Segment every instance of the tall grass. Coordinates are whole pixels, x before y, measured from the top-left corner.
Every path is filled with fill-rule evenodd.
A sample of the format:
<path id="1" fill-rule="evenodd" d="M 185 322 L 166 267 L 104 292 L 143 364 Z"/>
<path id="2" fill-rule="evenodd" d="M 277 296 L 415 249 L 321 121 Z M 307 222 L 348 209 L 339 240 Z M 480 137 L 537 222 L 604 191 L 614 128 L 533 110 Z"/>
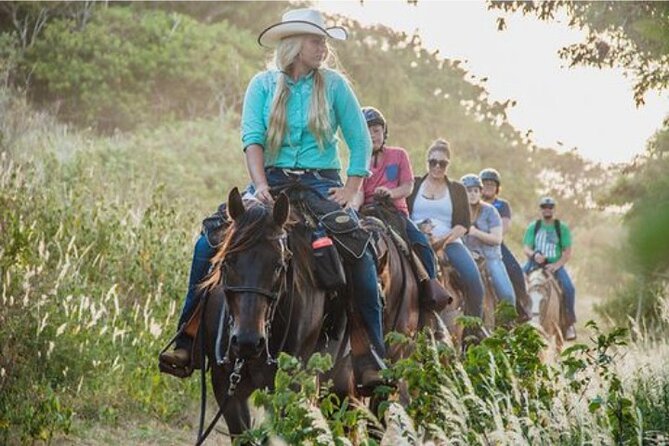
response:
<path id="1" fill-rule="evenodd" d="M 169 420 L 183 416 L 181 407 L 193 398 L 195 382 L 183 384 L 159 375 L 156 365 L 156 354 L 175 327 L 186 285 L 188 261 L 200 219 L 219 201 L 193 166 L 201 161 L 212 172 L 224 169 L 214 162 L 208 164 L 199 159 L 189 164 L 176 148 L 183 144 L 211 146 L 210 139 L 220 138 L 222 122 L 195 122 L 151 132 L 99 138 L 83 133 L 72 133 L 44 115 L 31 113 L 20 98 L 5 95 L 2 104 L 3 151 L 0 157 L 0 391 L 0 442 L 37 438 L 50 439 L 55 432 L 69 430 L 73 418 L 114 422 L 136 412 Z"/>
<path id="2" fill-rule="evenodd" d="M 575 344 L 549 363 L 540 359 L 545 347 L 538 334 L 532 327 L 522 326 L 509 331 L 499 329 L 479 346 L 471 348 L 463 359 L 448 347 L 435 341 L 429 334 L 420 334 L 410 357 L 390 366 L 387 376 L 406 385 L 409 403 L 400 405 L 398 390 L 385 388 L 386 402 L 382 403 L 378 414 L 371 412 L 358 402 L 345 400 L 341 406 L 333 406 L 334 397 L 327 386 L 316 387 L 317 374 L 329 360 L 315 356 L 304 369 L 295 359 L 281 356 L 275 391 L 258 391 L 253 402 L 268 408 L 273 415 L 243 437 L 259 445 L 275 435 L 287 440 L 289 444 L 369 444 L 408 445 L 431 444 L 478 445 L 555 445 L 667 444 L 669 440 L 669 371 L 669 344 L 653 345 L 627 344 L 625 330 L 617 329 L 604 334 L 595 324 L 589 324 L 591 335 L 589 344 Z M 395 341 L 409 342 L 403 338 L 395 336 Z"/>

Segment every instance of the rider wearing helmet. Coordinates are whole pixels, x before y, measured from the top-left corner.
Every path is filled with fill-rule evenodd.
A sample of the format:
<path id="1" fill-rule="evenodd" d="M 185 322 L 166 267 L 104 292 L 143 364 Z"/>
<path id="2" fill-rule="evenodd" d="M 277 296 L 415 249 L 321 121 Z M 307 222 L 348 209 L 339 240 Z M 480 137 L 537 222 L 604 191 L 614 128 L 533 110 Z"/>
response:
<path id="1" fill-rule="evenodd" d="M 498 197 L 501 185 L 501 176 L 499 172 L 492 168 L 486 168 L 479 173 L 479 177 L 482 183 L 482 200 L 494 206 L 500 214 L 502 221 L 502 236 L 506 235 L 511 225 L 511 218 L 512 214 L 510 204 L 505 200 Z M 503 241 L 501 245 L 502 258 L 503 262 L 513 286 L 516 299 L 516 306 L 521 320 L 526 320 L 530 318 L 529 295 L 528 297 L 525 280 L 522 269 L 518 261 Z"/>
<path id="2" fill-rule="evenodd" d="M 486 260 L 486 268 L 490 276 L 494 288 L 498 297 L 515 307 L 516 298 L 512 284 L 502 260 L 502 254 L 501 247 L 503 234 L 501 217 L 495 207 L 481 200 L 481 191 L 483 187 L 481 180 L 476 174 L 468 174 L 459 179 L 466 189 L 471 213 L 472 225 L 464 239 L 465 244 L 471 251 L 483 256 Z"/>
<path id="3" fill-rule="evenodd" d="M 403 148 L 387 146 L 388 128 L 387 122 L 384 116 L 377 108 L 368 106 L 361 108 L 367 123 L 373 147 L 370 169 L 371 175 L 364 179 L 362 189 L 355 201 L 356 208 L 363 204 L 370 204 L 374 202 L 375 197 L 387 197 L 391 199 L 395 207 L 406 223 L 406 234 L 428 275 L 428 279 L 421 283 L 421 299 L 427 306 L 445 306 L 448 298 L 440 283 L 436 278 L 437 268 L 434 255 L 426 235 L 408 218 L 409 214 L 406 198 L 412 193 L 414 181 L 413 173 L 407 152 Z"/>
<path id="4" fill-rule="evenodd" d="M 564 334 L 566 340 L 572 340 L 576 338 L 576 334 L 574 324 L 576 320 L 575 311 L 575 289 L 572 281 L 565 267 L 572 254 L 572 241 L 570 231 L 567 225 L 555 218 L 556 201 L 551 197 L 546 196 L 541 198 L 539 202 L 542 218 L 530 223 L 523 238 L 524 251 L 528 258 L 528 262 L 524 265 L 524 271 L 528 273 L 537 268 L 542 267 L 554 274 L 564 293 L 568 326 Z"/>

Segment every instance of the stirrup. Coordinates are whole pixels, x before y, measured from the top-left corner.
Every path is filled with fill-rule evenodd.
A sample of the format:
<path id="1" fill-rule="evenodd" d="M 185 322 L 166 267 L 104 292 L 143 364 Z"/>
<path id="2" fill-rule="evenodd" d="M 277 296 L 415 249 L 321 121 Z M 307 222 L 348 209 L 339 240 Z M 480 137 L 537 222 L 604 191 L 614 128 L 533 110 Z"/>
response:
<path id="1" fill-rule="evenodd" d="M 185 323 L 162 349 L 159 354 L 159 368 L 160 372 L 172 375 L 181 378 L 189 377 L 194 371 L 191 364 L 192 360 L 185 366 L 179 366 L 166 361 L 163 359 L 163 355 L 171 346 L 176 345 L 176 341 L 180 336 L 184 334 Z"/>

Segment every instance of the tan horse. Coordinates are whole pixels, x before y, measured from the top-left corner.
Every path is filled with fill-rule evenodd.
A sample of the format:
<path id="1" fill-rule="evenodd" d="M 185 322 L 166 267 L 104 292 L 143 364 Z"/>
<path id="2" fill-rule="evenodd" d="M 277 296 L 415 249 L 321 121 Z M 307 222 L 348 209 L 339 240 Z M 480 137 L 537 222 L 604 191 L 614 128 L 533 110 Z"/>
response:
<path id="1" fill-rule="evenodd" d="M 527 277 L 527 287 L 532 306 L 532 322 L 541 328 L 544 335 L 549 341 L 554 340 L 557 351 L 560 351 L 564 343 L 563 333 L 568 326 L 563 303 L 563 294 L 555 276 L 544 269 L 534 269 Z"/>

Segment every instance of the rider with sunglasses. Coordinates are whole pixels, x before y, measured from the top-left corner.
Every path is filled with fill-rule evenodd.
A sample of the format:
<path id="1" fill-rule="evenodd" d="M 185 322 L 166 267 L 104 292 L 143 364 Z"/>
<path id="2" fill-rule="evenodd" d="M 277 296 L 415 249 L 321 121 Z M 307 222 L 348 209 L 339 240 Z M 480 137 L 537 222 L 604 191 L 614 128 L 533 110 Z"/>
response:
<path id="1" fill-rule="evenodd" d="M 465 296 L 464 314 L 468 316 L 482 317 L 482 304 L 484 292 L 482 280 L 476 264 L 470 252 L 465 246 L 462 239 L 472 224 L 468 199 L 466 189 L 461 183 L 448 178 L 447 171 L 451 156 L 450 144 L 441 138 L 432 143 L 427 153 L 428 174 L 420 178 L 416 178 L 413 192 L 408 201 L 411 219 L 422 228 L 429 225 L 432 238 L 432 245 L 440 256 L 442 250 L 463 281 Z"/>
<path id="2" fill-rule="evenodd" d="M 554 274 L 564 293 L 568 322 L 569 326 L 565 332 L 565 339 L 572 340 L 576 338 L 576 334 L 574 324 L 576 320 L 575 311 L 575 287 L 564 265 L 571 259 L 572 249 L 572 240 L 570 231 L 567 225 L 559 220 L 555 219 L 555 213 L 556 201 L 551 197 L 543 197 L 540 201 L 541 219 L 530 223 L 525 233 L 523 241 L 524 253 L 528 256 L 528 261 L 523 268 L 526 274 L 537 268 L 542 267 L 549 272 Z"/>

